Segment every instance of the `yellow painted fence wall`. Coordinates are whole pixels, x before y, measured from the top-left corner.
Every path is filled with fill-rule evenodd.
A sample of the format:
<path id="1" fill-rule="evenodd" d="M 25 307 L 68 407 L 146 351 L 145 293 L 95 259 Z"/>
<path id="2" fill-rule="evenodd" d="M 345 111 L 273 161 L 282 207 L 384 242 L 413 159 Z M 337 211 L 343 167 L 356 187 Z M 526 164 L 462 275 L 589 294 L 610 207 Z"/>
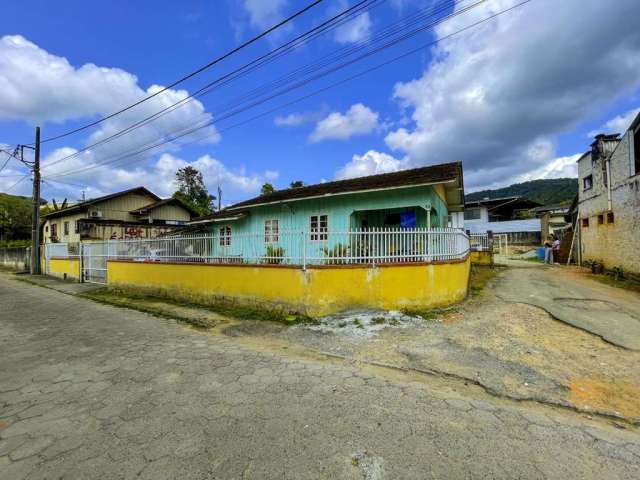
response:
<path id="1" fill-rule="evenodd" d="M 202 301 L 208 298 L 228 298 L 266 304 L 316 316 L 331 314 L 350 308 L 419 309 L 449 305 L 465 298 L 468 290 L 470 263 L 469 258 L 452 263 L 418 264 L 410 265 L 390 265 L 378 267 L 311 267 L 306 269 L 278 266 L 247 266 L 229 265 L 150 263 L 123 261 L 108 261 L 108 284 L 113 285 L 141 287 L 162 291 L 166 295 L 181 299 Z"/>
<path id="2" fill-rule="evenodd" d="M 54 258 L 49 259 L 48 275 L 60 278 L 64 278 L 76 280 L 79 280 L 81 275 L 79 258 Z"/>

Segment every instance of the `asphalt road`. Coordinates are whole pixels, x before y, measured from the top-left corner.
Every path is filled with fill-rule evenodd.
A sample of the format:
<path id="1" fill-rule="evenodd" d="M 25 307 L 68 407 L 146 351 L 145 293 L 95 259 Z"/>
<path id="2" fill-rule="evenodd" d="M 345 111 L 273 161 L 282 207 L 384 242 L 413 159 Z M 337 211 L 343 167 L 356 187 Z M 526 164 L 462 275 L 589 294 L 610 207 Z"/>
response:
<path id="1" fill-rule="evenodd" d="M 286 350 L 252 348 L 222 336 L 215 336 L 134 311 L 114 308 L 21 282 L 0 273 L 0 479 L 101 479 L 122 478 L 177 479 L 364 478 L 368 479 L 481 478 L 581 478 L 640 478 L 640 436 L 629 427 L 622 430 L 604 421 L 535 404 L 499 401 L 464 388 L 455 390 L 425 379 L 400 375 L 393 376 L 328 359 L 292 355 Z"/>

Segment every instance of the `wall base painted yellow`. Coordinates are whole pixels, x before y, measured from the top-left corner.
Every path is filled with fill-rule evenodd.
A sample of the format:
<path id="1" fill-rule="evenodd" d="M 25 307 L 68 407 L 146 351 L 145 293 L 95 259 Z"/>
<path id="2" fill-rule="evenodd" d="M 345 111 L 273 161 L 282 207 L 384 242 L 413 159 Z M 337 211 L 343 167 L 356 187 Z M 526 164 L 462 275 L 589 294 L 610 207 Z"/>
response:
<path id="1" fill-rule="evenodd" d="M 78 258 L 51 258 L 49 261 L 49 269 L 47 274 L 54 277 L 78 280 L 80 279 L 80 262 Z M 43 265 L 43 272 L 45 271 Z"/>
<path id="2" fill-rule="evenodd" d="M 330 267 L 301 269 L 284 267 L 143 263 L 124 261 L 108 261 L 108 285 L 149 288 L 175 298 L 190 300 L 199 300 L 227 298 L 263 304 L 312 316 L 320 316 L 354 308 L 409 309 L 425 309 L 449 305 L 464 299 L 468 289 L 470 263 L 468 259 L 454 263 L 449 263 L 371 267 Z"/>
<path id="3" fill-rule="evenodd" d="M 471 263 L 481 265 L 493 265 L 493 253 L 486 251 L 472 251 L 470 254 Z"/>

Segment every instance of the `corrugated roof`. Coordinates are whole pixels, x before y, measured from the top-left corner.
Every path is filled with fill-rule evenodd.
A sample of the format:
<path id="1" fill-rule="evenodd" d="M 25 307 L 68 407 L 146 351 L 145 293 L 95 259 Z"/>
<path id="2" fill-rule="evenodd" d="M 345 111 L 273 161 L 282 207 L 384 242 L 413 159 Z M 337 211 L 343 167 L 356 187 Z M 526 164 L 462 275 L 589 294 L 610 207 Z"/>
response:
<path id="1" fill-rule="evenodd" d="M 89 206 L 128 194 L 138 192 L 149 195 L 155 199 L 160 200 L 158 196 L 143 186 L 139 186 L 123 191 L 110 194 L 100 197 L 88 200 L 69 207 L 67 208 L 55 211 L 42 215 L 42 219 L 56 218 L 79 212 L 85 211 Z"/>
<path id="2" fill-rule="evenodd" d="M 179 198 L 171 197 L 169 198 L 163 199 L 150 204 L 140 208 L 130 211 L 131 214 L 135 214 L 142 215 L 147 213 L 151 210 L 158 208 L 165 205 L 172 204 L 177 204 L 189 212 L 194 216 L 198 215 L 198 212 Z"/>

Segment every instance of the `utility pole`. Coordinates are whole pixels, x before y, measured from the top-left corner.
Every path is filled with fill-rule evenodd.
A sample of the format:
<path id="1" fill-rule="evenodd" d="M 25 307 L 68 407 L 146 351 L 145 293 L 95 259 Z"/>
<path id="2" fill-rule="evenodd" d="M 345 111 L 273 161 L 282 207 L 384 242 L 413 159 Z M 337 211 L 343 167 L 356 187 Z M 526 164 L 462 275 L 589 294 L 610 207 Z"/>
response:
<path id="1" fill-rule="evenodd" d="M 222 210 L 221 209 L 221 207 L 222 191 L 220 185 L 219 184 L 217 188 L 218 194 L 218 211 Z"/>
<path id="2" fill-rule="evenodd" d="M 33 168 L 33 172 L 32 217 L 32 229 L 31 262 L 30 274 L 37 275 L 41 274 L 40 251 L 40 128 L 38 125 L 35 132 L 35 154 Z"/>

